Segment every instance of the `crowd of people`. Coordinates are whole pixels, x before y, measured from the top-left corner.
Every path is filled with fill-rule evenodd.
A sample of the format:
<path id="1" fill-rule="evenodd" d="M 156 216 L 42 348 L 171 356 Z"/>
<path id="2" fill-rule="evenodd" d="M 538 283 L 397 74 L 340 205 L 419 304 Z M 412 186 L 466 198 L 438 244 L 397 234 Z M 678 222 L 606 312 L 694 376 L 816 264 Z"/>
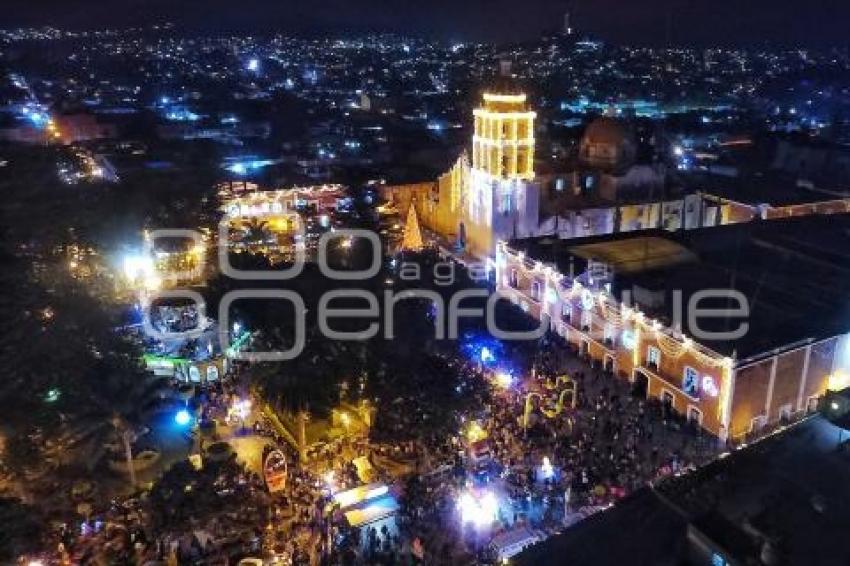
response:
<path id="1" fill-rule="evenodd" d="M 455 504 L 460 494 L 470 486 L 483 486 L 497 493 L 500 499 L 498 518 L 490 535 L 519 526 L 553 532 L 602 509 L 653 480 L 693 468 L 718 454 L 717 440 L 702 432 L 696 424 L 685 422 L 668 407 L 633 391 L 631 385 L 563 346 L 528 352 L 522 378 L 503 389 L 494 383 L 494 394 L 487 397 L 482 413 L 469 415 L 483 429 L 486 440 L 473 442 L 460 432 L 455 436 L 427 439 L 419 448 L 421 459 L 426 462 L 417 488 L 409 490 L 400 521 L 408 537 L 423 540 L 431 553 L 447 561 L 458 552 L 484 550 L 478 535 L 465 539 L 453 536 L 445 526 L 456 524 L 455 535 L 464 533 Z M 576 407 L 567 402 L 553 417 L 551 408 L 562 389 L 574 385 Z M 462 363 L 463 372 L 489 376 L 493 382 L 499 370 L 473 361 Z M 549 417 L 533 403 L 530 417 L 525 421 L 526 398 L 529 393 L 542 393 Z M 571 379 L 548 390 L 560 375 L 567 375 Z M 516 351 L 510 361 L 516 363 L 524 358 Z"/>
<path id="2" fill-rule="evenodd" d="M 234 423 L 242 435 L 263 435 L 267 450 L 281 449 L 287 461 L 285 489 L 269 494 L 259 471 L 248 471 L 233 452 L 227 460 L 197 469 L 186 462 L 174 466 L 143 496 L 117 502 L 101 513 L 91 513 L 81 527 L 64 526 L 57 531 L 56 557 L 67 563 L 131 560 L 141 564 L 225 563 L 239 556 L 275 556 L 284 564 L 398 564 L 402 557 L 411 563 L 450 563 L 475 556 L 486 559 L 489 538 L 519 526 L 552 533 L 602 508 L 663 475 L 690 469 L 716 454 L 717 441 L 675 416 L 667 406 L 634 394 L 629 383 L 610 374 L 564 347 L 542 348 L 533 344 L 518 345 L 508 355 L 516 379 L 508 386 L 497 384 L 498 365 L 489 365 L 455 352 L 434 354 L 433 371 L 452 373 L 457 395 L 469 397 L 449 422 L 430 427 L 427 422 L 446 409 L 424 392 L 407 394 L 380 408 L 384 426 L 375 428 L 371 437 L 345 437 L 315 447 L 304 464 L 294 448 L 262 421 Z M 363 455 L 371 465 L 372 479 L 395 485 L 401 497 L 396 529 L 380 528 L 349 529 L 334 508 L 332 494 L 366 482 L 352 460 Z M 205 423 L 225 422 L 232 406 L 251 396 L 236 367 L 223 380 L 195 388 L 190 404 L 199 416 L 198 448 L 202 454 L 210 444 L 222 440 L 217 432 L 204 432 Z M 456 501 L 470 488 L 490 489 L 500 497 L 495 523 L 483 534 L 460 523 Z M 565 387 L 571 387 L 566 403 L 552 414 L 553 401 Z M 525 415 L 527 394 L 536 392 L 543 400 Z M 464 432 L 474 422 L 483 437 L 473 442 Z M 552 379 L 561 374 L 570 378 L 562 382 Z"/>

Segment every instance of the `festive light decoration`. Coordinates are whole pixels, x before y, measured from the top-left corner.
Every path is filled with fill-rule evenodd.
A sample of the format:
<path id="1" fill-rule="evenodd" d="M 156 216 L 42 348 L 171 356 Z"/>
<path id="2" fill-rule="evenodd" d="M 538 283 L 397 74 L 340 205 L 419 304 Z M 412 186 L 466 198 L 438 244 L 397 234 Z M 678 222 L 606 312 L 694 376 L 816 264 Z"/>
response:
<path id="1" fill-rule="evenodd" d="M 460 512 L 462 522 L 475 524 L 474 525 L 479 528 L 489 527 L 498 518 L 498 501 L 492 492 L 487 491 L 477 497 L 473 493 L 466 491 L 458 498 L 457 507 Z"/>
<path id="2" fill-rule="evenodd" d="M 494 356 L 488 347 L 485 346 L 480 349 L 480 361 L 483 363 L 490 363 L 496 361 Z"/>
<path id="3" fill-rule="evenodd" d="M 401 249 L 407 251 L 416 251 L 421 250 L 424 246 L 415 206 L 411 203 L 404 229 Z"/>
<path id="4" fill-rule="evenodd" d="M 558 301 L 567 302 L 578 299 L 582 309 L 592 317 L 592 327 L 606 326 L 611 336 L 620 330 L 622 348 L 631 352 L 634 367 L 641 366 L 641 357 L 646 344 L 655 345 L 667 359 L 679 360 L 686 352 L 696 367 L 721 369 L 720 378 L 709 375 L 698 377 L 690 393 L 693 397 L 702 393 L 711 398 L 718 398 L 718 415 L 720 422 L 727 426 L 731 412 L 731 387 L 733 360 L 697 343 L 673 329 L 665 328 L 660 321 L 648 318 L 640 311 L 627 305 L 619 303 L 603 291 L 595 292 L 576 279 L 570 279 L 555 271 L 552 267 L 527 263 L 524 252 L 511 250 L 504 241 L 499 244 L 499 257 L 503 258 L 508 269 L 515 269 L 523 273 L 526 278 L 539 278 L 542 272 L 547 288 L 546 298 L 549 303 L 548 289 L 555 291 Z M 523 291 L 514 291 L 518 298 Z M 850 387 L 850 376 L 846 384 Z M 568 325 L 562 326 L 567 332 Z M 558 289 L 566 289 L 563 293 Z"/>
<path id="5" fill-rule="evenodd" d="M 551 479 L 554 475 L 554 469 L 548 457 L 544 456 L 542 461 L 541 468 L 541 474 L 544 479 Z"/>
<path id="6" fill-rule="evenodd" d="M 478 442 L 487 438 L 487 433 L 481 425 L 476 421 L 472 421 L 467 429 L 466 434 L 468 441 L 472 444 Z"/>
<path id="7" fill-rule="evenodd" d="M 624 330 L 621 335 L 621 340 L 623 347 L 629 351 L 633 351 L 636 347 L 637 341 L 635 332 L 632 330 Z"/>
<path id="8" fill-rule="evenodd" d="M 522 420 L 523 428 L 527 428 L 529 423 L 529 418 L 532 411 L 532 400 L 537 398 L 540 412 L 546 417 L 552 419 L 563 413 L 566 395 L 570 395 L 570 408 L 575 409 L 577 401 L 577 388 L 575 383 L 570 377 L 562 376 L 565 381 L 565 385 L 558 395 L 555 405 L 552 409 L 548 409 L 543 406 L 544 397 L 540 393 L 531 392 L 526 395 L 524 410 Z"/>
<path id="9" fill-rule="evenodd" d="M 484 93 L 484 106 L 474 110 L 475 127 L 474 127 L 472 168 L 498 179 L 517 180 L 521 179 L 529 180 L 534 178 L 534 121 L 537 113 L 526 109 L 526 98 L 525 94 L 511 95 Z"/>
<path id="10" fill-rule="evenodd" d="M 510 373 L 505 371 L 500 371 L 502 372 L 497 373 L 495 377 L 496 382 L 501 388 L 506 389 L 510 388 L 513 383 L 513 377 Z"/>
<path id="11" fill-rule="evenodd" d="M 827 391 L 840 391 L 849 387 L 850 387 L 850 373 L 841 370 L 837 370 L 828 376 L 827 383 Z"/>
<path id="12" fill-rule="evenodd" d="M 174 419 L 176 423 L 181 426 L 186 426 L 192 421 L 192 417 L 188 410 L 184 409 L 180 409 L 175 415 Z"/>
<path id="13" fill-rule="evenodd" d="M 584 289 L 581 294 L 581 302 L 583 310 L 590 310 L 594 308 L 595 303 L 592 292 L 588 289 Z"/>
<path id="14" fill-rule="evenodd" d="M 715 380 L 712 376 L 706 375 L 702 379 L 701 388 L 704 393 L 709 396 L 713 398 L 719 396 L 719 389 Z"/>

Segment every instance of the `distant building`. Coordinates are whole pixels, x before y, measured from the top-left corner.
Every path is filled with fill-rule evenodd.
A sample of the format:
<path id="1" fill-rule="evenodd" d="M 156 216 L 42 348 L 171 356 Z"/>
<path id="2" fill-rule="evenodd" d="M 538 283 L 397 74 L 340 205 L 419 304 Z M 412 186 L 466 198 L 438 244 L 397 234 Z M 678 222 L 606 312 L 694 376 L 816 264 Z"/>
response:
<path id="1" fill-rule="evenodd" d="M 64 144 L 69 144 L 117 137 L 117 127 L 113 124 L 100 122 L 94 114 L 83 112 L 70 114 L 59 114 L 54 117 L 56 132 L 58 132 L 60 141 Z"/>
<path id="2" fill-rule="evenodd" d="M 568 10 L 564 15 L 563 30 L 563 34 L 567 36 L 572 36 L 575 30 L 574 30 L 572 22 L 571 14 Z"/>
<path id="3" fill-rule="evenodd" d="M 846 195 L 850 193 L 850 146 L 843 145 L 822 141 L 814 141 L 797 137 L 783 138 L 777 142 L 772 168 L 793 175 L 802 186 L 840 192 Z"/>
<path id="4" fill-rule="evenodd" d="M 14 143 L 31 144 L 43 144 L 48 142 L 50 138 L 49 134 L 44 128 L 38 127 L 30 121 L 18 118 L 7 112 L 2 112 L 0 115 L 0 141 L 6 141 Z"/>
<path id="5" fill-rule="evenodd" d="M 444 238 L 446 244 L 480 258 L 494 256 L 496 241 L 550 235 L 563 240 L 650 229 L 680 231 L 764 219 L 850 212 L 850 199 L 829 197 L 827 201 L 798 186 L 794 191 L 807 194 L 788 202 L 779 199 L 772 204 L 750 198 L 738 200 L 736 192 L 720 190 L 721 184 L 712 184 L 714 191 L 685 191 L 669 182 L 665 165 L 643 157 L 636 132 L 628 122 L 610 117 L 599 118 L 590 123 L 580 141 L 578 158 L 574 170 L 565 174 L 539 175 L 535 173 L 534 113 L 527 109 L 525 96 L 485 94 L 483 107 L 475 110 L 475 131 L 471 152 L 464 151 L 451 168 L 436 181 L 383 187 L 382 194 L 403 215 L 414 202 L 421 225 Z M 766 198 L 776 197 L 779 189 L 772 186 Z"/>
<path id="6" fill-rule="evenodd" d="M 634 164 L 637 156 L 637 141 L 633 132 L 628 124 L 624 121 L 608 117 L 602 117 L 595 120 L 588 125 L 580 142 L 580 153 L 579 157 L 582 164 L 609 172 L 622 172 Z"/>

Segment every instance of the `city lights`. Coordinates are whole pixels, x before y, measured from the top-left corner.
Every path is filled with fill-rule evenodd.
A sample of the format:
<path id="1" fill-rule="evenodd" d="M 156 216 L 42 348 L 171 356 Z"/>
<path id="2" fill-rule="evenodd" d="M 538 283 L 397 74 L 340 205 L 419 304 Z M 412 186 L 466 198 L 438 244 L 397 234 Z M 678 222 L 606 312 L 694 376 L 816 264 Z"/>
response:
<path id="1" fill-rule="evenodd" d="M 496 382 L 501 388 L 506 389 L 510 388 L 512 386 L 514 379 L 510 372 L 505 371 L 501 371 L 495 374 L 495 378 Z"/>
<path id="2" fill-rule="evenodd" d="M 187 409 L 180 409 L 175 415 L 174 419 L 176 423 L 181 426 L 186 426 L 192 421 L 192 417 L 190 413 Z"/>
<path id="3" fill-rule="evenodd" d="M 493 524 L 498 518 L 498 501 L 495 495 L 489 491 L 485 491 L 477 495 L 469 491 L 465 491 L 459 498 L 457 502 L 457 507 L 460 512 L 462 523 L 471 523 L 480 528 L 486 528 Z"/>
<path id="4" fill-rule="evenodd" d="M 827 383 L 827 389 L 830 391 L 840 391 L 850 387 L 850 372 L 842 370 L 836 370 L 828 376 Z"/>
<path id="5" fill-rule="evenodd" d="M 550 479 L 554 477 L 554 468 L 549 458 L 544 455 L 540 469 L 541 475 L 544 480 Z"/>
<path id="6" fill-rule="evenodd" d="M 152 276 L 155 271 L 154 262 L 152 258 L 139 255 L 131 255 L 125 257 L 123 263 L 125 276 L 131 281 L 135 281 L 141 278 L 147 278 Z"/>
<path id="7" fill-rule="evenodd" d="M 466 437 L 470 444 L 474 444 L 478 442 L 487 438 L 487 434 L 486 430 L 482 427 L 480 423 L 476 421 L 472 421 L 469 425 L 466 432 Z"/>
<path id="8" fill-rule="evenodd" d="M 214 562 L 224 554 L 252 564 L 415 562 L 675 564 L 689 550 L 688 529 L 648 529 L 647 517 L 702 517 L 711 501 L 710 523 L 746 535 L 739 545 L 701 539 L 700 556 L 715 566 L 762 561 L 805 563 L 850 553 L 850 543 L 821 526 L 850 524 L 850 513 L 840 505 L 850 466 L 841 456 L 850 443 L 850 101 L 850 57 L 842 24 L 850 19 L 850 2 L 776 6 L 769 14 L 741 1 L 740 10 L 620 9 L 615 27 L 604 24 L 605 6 L 590 2 L 575 14 L 513 6 L 503 18 L 484 10 L 465 27 L 474 44 L 450 40 L 465 3 L 337 3 L 330 35 L 326 7 L 311 1 L 296 9 L 297 29 L 269 30 L 293 9 L 285 3 L 211 5 L 197 15 L 166 5 L 185 26 L 137 21 L 135 2 L 120 0 L 88 15 L 85 31 L 61 27 L 78 21 L 68 8 L 43 12 L 38 27 L 0 28 L 0 169 L 4 191 L 4 315 L 10 330 L 0 336 L 7 376 L 1 441 L 2 541 L 18 566 L 63 564 L 105 552 L 114 563 L 151 560 Z M 3 8 L 9 22 L 39 20 L 37 6 Z M 751 510 L 771 519 L 759 533 L 747 528 Z M 670 25 L 663 44 L 644 23 Z M 239 33 L 212 29 L 230 21 Z"/>
<path id="9" fill-rule="evenodd" d="M 495 361 L 495 357 L 492 353 L 489 348 L 485 346 L 481 348 L 480 353 L 480 361 L 483 363 L 491 363 Z"/>

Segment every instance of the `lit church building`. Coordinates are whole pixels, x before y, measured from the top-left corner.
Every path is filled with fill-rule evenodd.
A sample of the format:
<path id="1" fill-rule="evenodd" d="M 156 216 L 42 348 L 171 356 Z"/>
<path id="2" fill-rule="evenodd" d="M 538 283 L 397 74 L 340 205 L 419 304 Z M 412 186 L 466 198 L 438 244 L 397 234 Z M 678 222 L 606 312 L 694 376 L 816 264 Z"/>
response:
<path id="1" fill-rule="evenodd" d="M 471 255 L 478 257 L 494 257 L 496 241 L 536 234 L 539 222 L 540 186 L 536 183 L 534 170 L 535 144 L 534 136 L 536 113 L 528 109 L 526 94 L 483 94 L 483 106 L 474 110 L 474 133 L 471 154 L 464 152 L 450 170 L 435 183 L 387 187 L 383 196 L 393 202 L 403 214 L 413 204 L 423 225 L 452 241 Z"/>
<path id="2" fill-rule="evenodd" d="M 563 175 L 536 175 L 535 170 L 535 131 L 536 113 L 529 108 L 526 95 L 484 93 L 481 107 L 473 110 L 474 134 L 470 150 L 464 151 L 450 169 L 436 181 L 383 187 L 382 195 L 405 218 L 410 205 L 415 206 L 418 218 L 423 226 L 443 239 L 443 244 L 479 259 L 494 257 L 496 241 L 551 234 L 564 239 L 638 229 L 648 226 L 662 226 L 668 229 L 691 228 L 719 222 L 721 216 L 704 207 L 698 194 L 665 199 L 656 185 L 664 182 L 651 167 L 632 165 L 636 143 L 628 128 L 611 119 L 599 119 L 590 124 L 582 141 L 582 170 Z M 555 200 L 567 196 L 571 203 L 565 211 L 544 214 L 544 199 Z"/>

